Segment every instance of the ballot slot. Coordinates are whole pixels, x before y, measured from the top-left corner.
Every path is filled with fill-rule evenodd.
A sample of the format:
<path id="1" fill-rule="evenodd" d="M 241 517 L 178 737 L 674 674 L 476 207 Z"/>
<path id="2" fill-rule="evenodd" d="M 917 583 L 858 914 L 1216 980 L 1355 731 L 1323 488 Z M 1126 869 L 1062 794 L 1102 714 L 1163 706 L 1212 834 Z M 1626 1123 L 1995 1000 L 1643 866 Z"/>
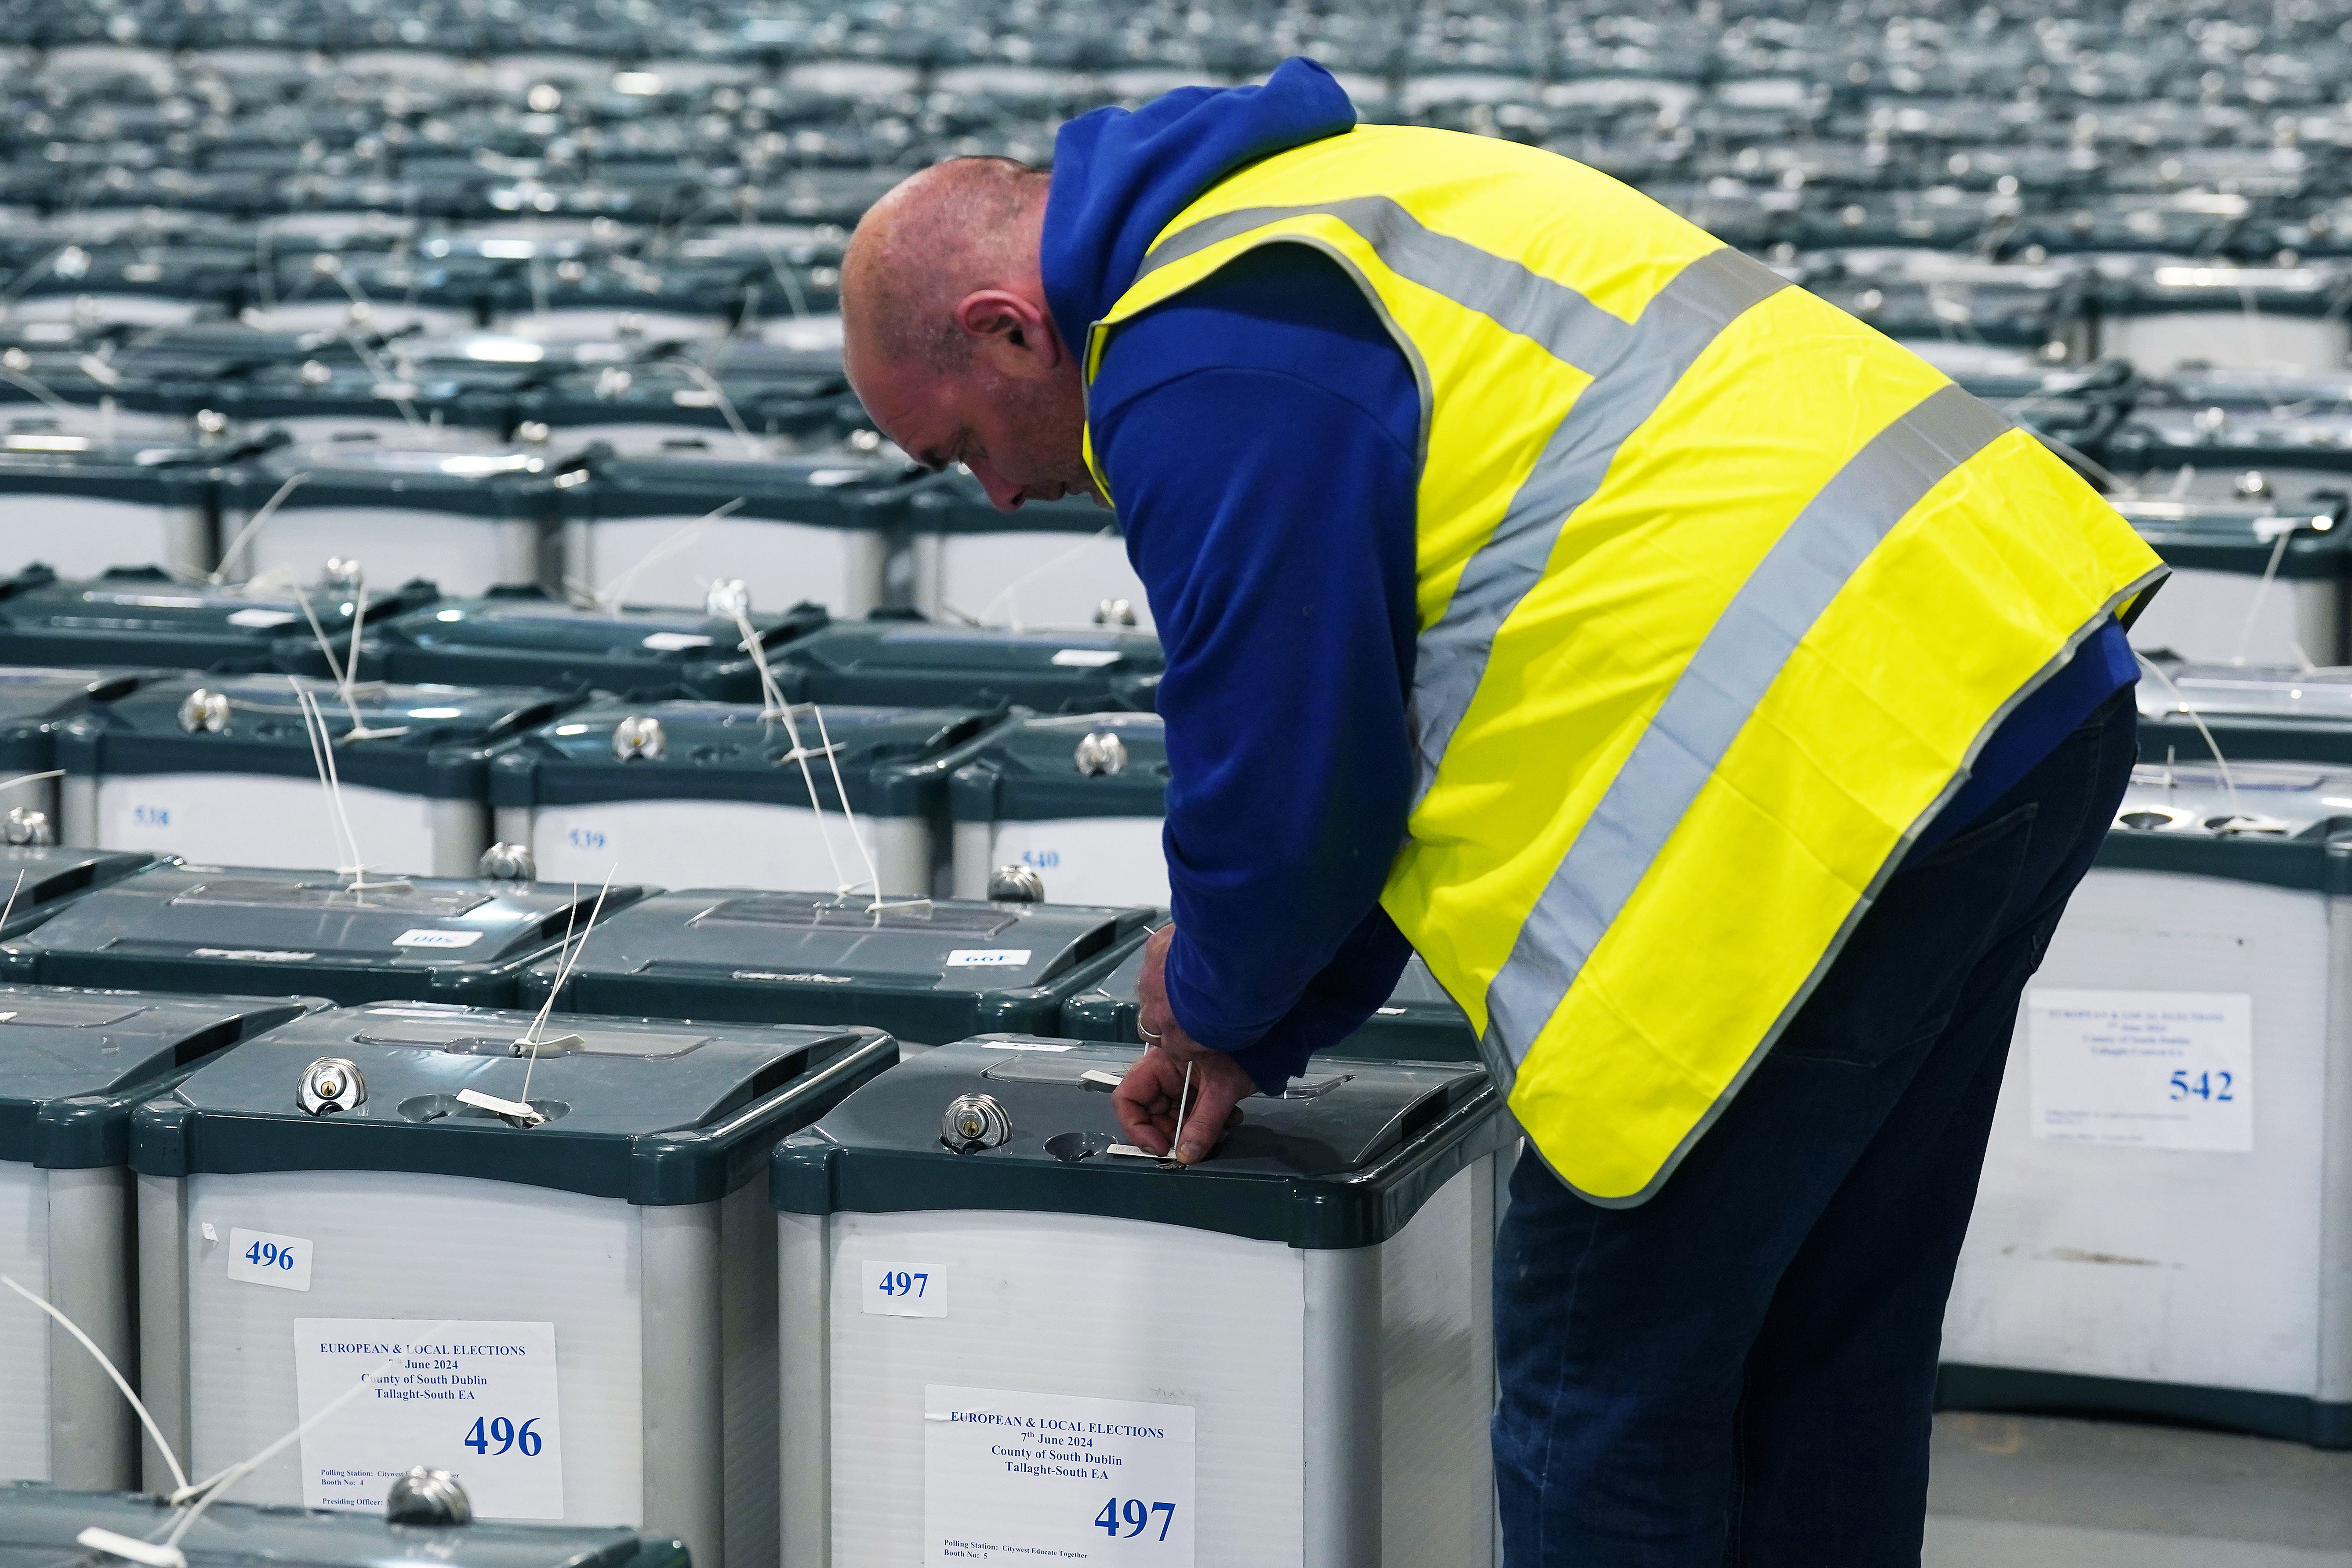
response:
<path id="1" fill-rule="evenodd" d="M 490 773 L 499 839 L 529 847 L 543 877 L 620 878 L 672 886 L 820 889 L 888 900 L 923 898 L 933 892 L 934 823 L 946 817 L 947 757 L 1008 718 L 1002 710 L 670 700 L 644 702 L 597 700 L 535 729 L 500 753 Z"/>
<path id="2" fill-rule="evenodd" d="M 1949 1407 L 2091 1411 L 2126 1408 L 2303 1441 L 2332 1441 L 2350 1405 L 2323 1373 L 2328 1347 L 2352 1333 L 2352 1300 L 2334 1285 L 2334 1237 L 2346 1220 L 2323 1175 L 2344 1157 L 2326 1089 L 2348 1070 L 2340 936 L 2352 892 L 2352 773 L 2304 763 L 2233 759 L 2138 765 L 2094 866 L 2075 891 L 2023 996 L 1974 1211 L 1947 1312 L 1939 1398 Z"/>
<path id="3" fill-rule="evenodd" d="M 1097 984 L 1132 952 L 1160 912 L 1148 908 L 1102 908 L 940 900 L 884 900 L 823 894 L 709 889 L 658 893 L 602 921 L 560 980 L 552 959 L 535 963 L 522 984 L 527 1001 L 553 995 L 555 1011 L 809 1022 L 852 1019 L 887 1029 L 911 1049 L 988 1030 L 1054 1028 L 1068 998 Z"/>
<path id="4" fill-rule="evenodd" d="M 489 763 L 494 749 L 572 704 L 577 696 L 533 689 L 352 682 L 281 675 L 181 675 L 152 682 L 65 725 L 58 742 L 65 841 L 179 855 L 217 865 L 305 869 L 346 865 L 350 857 L 337 821 L 348 823 L 371 870 L 394 875 L 467 877 L 490 845 Z M 315 700 L 340 787 L 340 805 L 329 800 L 325 762 L 313 743 L 304 704 Z"/>
<path id="5" fill-rule="evenodd" d="M 125 878 L 151 865 L 155 858 L 144 852 L 112 852 L 65 847 L 42 843 L 0 844 L 0 941 L 20 934 L 57 914 L 77 898 Z M 47 822 L 36 821 L 28 809 L 19 806 L 0 815 L 0 826 L 26 836 L 47 831 Z"/>
<path id="6" fill-rule="evenodd" d="M 1189 1167 L 1116 1152 L 1126 1142 L 1105 1083 L 1134 1062 L 1132 1047 L 1001 1034 L 942 1046 L 876 1079 L 776 1151 L 770 1188 L 779 1227 L 784 1388 L 857 1387 L 860 1396 L 789 1423 L 783 1437 L 783 1561 L 841 1563 L 921 1559 L 928 1543 L 960 1533 L 1040 1552 L 1078 1550 L 1101 1498 L 1065 1528 L 1078 1493 L 1098 1489 L 1088 1471 L 1009 1474 L 953 1417 L 959 1409 L 1015 1418 L 1048 1405 L 1139 1435 L 1110 1444 L 1127 1478 L 1150 1478 L 1173 1510 L 1174 1561 L 1289 1563 L 1359 1560 L 1333 1539 L 1374 1546 L 1382 1561 L 1486 1564 L 1493 1549 L 1485 1425 L 1492 1397 L 1492 1342 L 1487 1293 L 1500 1100 L 1476 1067 L 1361 1063 L 1312 1075 L 1293 1098 L 1252 1098 L 1208 1160 Z"/>
<path id="7" fill-rule="evenodd" d="M 414 879 L 362 883 L 329 872 L 284 877 L 245 868 L 166 863 L 93 890 L 32 931 L 0 944 L 0 973 L 49 984 L 164 984 L 194 992 L 250 990 L 257 973 L 270 974 L 273 984 L 348 1004 L 391 999 L 444 1000 L 509 1005 L 518 999 L 523 973 L 586 925 L 601 892 L 606 915 L 645 895 L 645 889 L 486 879 Z"/>
<path id="8" fill-rule="evenodd" d="M 467 1447 L 468 1426 L 423 1400 L 383 1399 L 338 1415 L 254 1471 L 238 1495 L 278 1507 L 368 1507 L 397 1471 L 422 1463 L 463 1474 L 477 1518 L 621 1523 L 684 1540 L 702 1563 L 772 1563 L 776 1527 L 775 1268 L 757 1152 L 805 1125 L 896 1059 L 896 1045 L 876 1029 L 575 1018 L 543 1026 L 530 1011 L 387 1004 L 320 1014 L 256 1038 L 252 1062 L 225 1058 L 142 1108 L 132 1137 L 142 1191 L 142 1267 L 186 1282 L 172 1304 L 142 1316 L 141 1364 L 185 1385 L 184 1448 L 191 1471 L 208 1474 L 289 1432 L 380 1360 L 369 1348 L 446 1325 L 445 1344 L 396 1369 L 404 1384 L 473 1388 L 479 1413 L 532 1436 L 488 1454 Z M 299 1270 L 255 1271 L 239 1235 L 291 1244 Z"/>
<path id="9" fill-rule="evenodd" d="M 140 1293 L 130 1262 L 132 1196 L 122 1152 L 132 1109 L 222 1050 L 322 1004 L 247 996 L 195 997 L 152 992 L 94 992 L 0 984 L 0 1274 L 61 1310 L 121 1366 L 134 1366 L 133 1324 Z M 134 1415 L 94 1358 L 25 1299 L 10 1292 L 0 1299 L 0 1478 L 114 1489 L 134 1486 L 139 1477 L 140 1433 Z"/>

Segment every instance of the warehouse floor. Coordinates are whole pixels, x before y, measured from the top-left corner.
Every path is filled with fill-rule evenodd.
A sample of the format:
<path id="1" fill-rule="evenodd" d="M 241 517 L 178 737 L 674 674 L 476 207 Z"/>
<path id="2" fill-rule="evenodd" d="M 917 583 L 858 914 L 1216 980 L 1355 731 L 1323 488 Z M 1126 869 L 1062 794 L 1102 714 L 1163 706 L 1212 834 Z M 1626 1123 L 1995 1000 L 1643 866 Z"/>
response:
<path id="1" fill-rule="evenodd" d="M 1937 1419 L 1925 1568 L 2352 1568 L 2352 1453 L 2323 1453 L 2297 1445 L 2207 1432 L 2136 1425 L 1989 1415 L 1945 1414 Z"/>

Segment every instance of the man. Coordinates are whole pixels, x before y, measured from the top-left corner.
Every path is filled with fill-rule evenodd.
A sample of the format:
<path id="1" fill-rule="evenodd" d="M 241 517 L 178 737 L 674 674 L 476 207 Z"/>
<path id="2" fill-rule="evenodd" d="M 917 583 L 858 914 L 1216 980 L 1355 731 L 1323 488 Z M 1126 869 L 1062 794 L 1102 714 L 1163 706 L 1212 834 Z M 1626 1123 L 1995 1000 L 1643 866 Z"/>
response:
<path id="1" fill-rule="evenodd" d="M 849 374 L 883 432 L 927 465 L 966 464 L 1001 508 L 1080 491 L 1112 502 L 1167 647 L 1168 853 L 1175 923 L 1152 940 L 1141 990 L 1148 1049 L 1115 1098 L 1130 1137 L 1166 1149 L 1187 1064 L 1195 1097 L 1178 1158 L 1198 1162 L 1252 1090 L 1274 1091 L 1385 998 L 1411 944 L 1463 1005 L 1528 1137 L 1496 1258 L 1496 1475 L 1511 1563 L 1885 1563 L 1917 1559 L 1937 1332 L 2021 993 L 2113 812 L 2133 758 L 2132 662 L 2119 623 L 2162 575 L 2155 557 L 2070 470 L 1915 357 L 1615 182 L 1549 153 L 1442 132 L 1358 126 L 1345 93 L 1310 61 L 1289 61 L 1260 89 L 1191 89 L 1067 125 L 1050 176 L 998 160 L 959 160 L 909 179 L 861 224 L 844 268 Z"/>

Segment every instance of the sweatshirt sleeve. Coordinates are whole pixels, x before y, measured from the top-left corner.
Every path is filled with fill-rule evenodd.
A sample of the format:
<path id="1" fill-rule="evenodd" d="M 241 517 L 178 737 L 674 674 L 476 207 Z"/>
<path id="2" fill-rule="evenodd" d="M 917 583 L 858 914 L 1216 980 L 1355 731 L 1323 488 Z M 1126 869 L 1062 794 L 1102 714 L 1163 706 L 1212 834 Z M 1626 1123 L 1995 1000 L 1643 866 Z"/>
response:
<path id="1" fill-rule="evenodd" d="M 1203 1044 L 1236 1054 L 1263 1089 L 1278 1089 L 1315 1050 L 1354 1031 L 1392 988 L 1408 950 L 1376 900 L 1403 835 L 1412 784 L 1406 710 L 1413 653 L 1413 449 L 1400 438 L 1396 390 L 1402 384 L 1417 440 L 1418 399 L 1401 353 L 1385 336 L 1300 322 L 1301 310 L 1269 323 L 1216 293 L 1145 316 L 1120 332 L 1106 361 L 1151 371 L 1097 411 L 1097 437 L 1131 557 L 1146 586 L 1168 659 L 1159 695 L 1171 763 L 1165 842 L 1177 931 L 1166 965 L 1171 1007 L 1186 1030 Z M 1293 281 L 1258 274 L 1252 300 L 1262 305 Z M 1311 265 L 1352 297 L 1354 289 L 1318 257 Z"/>

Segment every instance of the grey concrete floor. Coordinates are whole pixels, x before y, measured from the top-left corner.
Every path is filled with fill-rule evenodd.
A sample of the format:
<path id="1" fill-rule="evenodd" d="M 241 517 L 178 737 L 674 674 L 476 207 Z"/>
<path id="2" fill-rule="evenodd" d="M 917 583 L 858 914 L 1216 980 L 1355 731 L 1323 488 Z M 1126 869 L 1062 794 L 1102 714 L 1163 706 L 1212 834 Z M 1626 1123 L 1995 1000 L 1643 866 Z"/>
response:
<path id="1" fill-rule="evenodd" d="M 1945 1414 L 1937 1419 L 1924 1568 L 2352 1568 L 2352 1456 L 2245 1436 L 2139 1425 L 1974 1414 Z"/>

